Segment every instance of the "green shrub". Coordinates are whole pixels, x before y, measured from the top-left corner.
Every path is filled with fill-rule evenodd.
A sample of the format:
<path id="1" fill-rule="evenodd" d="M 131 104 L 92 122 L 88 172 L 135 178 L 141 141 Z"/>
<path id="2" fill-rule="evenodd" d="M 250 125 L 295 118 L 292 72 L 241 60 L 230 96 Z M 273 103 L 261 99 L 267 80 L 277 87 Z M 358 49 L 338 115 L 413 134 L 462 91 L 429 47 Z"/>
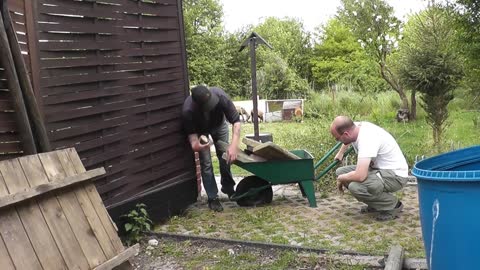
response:
<path id="1" fill-rule="evenodd" d="M 149 218 L 149 216 L 146 210 L 146 204 L 137 204 L 136 207 L 127 214 L 121 216 L 122 220 L 124 223 L 123 225 L 126 239 L 125 240 L 128 246 L 129 245 L 136 243 L 140 240 L 143 233 L 151 230 L 152 221 Z"/>

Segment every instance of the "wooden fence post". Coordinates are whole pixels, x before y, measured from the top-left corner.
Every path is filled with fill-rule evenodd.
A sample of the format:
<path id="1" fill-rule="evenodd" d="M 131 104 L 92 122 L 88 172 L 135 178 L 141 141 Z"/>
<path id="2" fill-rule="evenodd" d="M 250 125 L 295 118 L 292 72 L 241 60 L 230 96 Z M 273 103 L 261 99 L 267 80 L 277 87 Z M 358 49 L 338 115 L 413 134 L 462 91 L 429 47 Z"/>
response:
<path id="1" fill-rule="evenodd" d="M 13 56 L 12 56 L 5 28 L 3 16 L 0 13 L 0 61 L 5 70 L 5 74 L 7 78 L 7 84 L 13 99 L 16 120 L 22 142 L 23 150 L 24 154 L 35 154 L 37 152 L 25 105 L 17 74 L 15 70 Z M 7 0 L 3 0 L 2 6 Z"/>
<path id="2" fill-rule="evenodd" d="M 2 10 L 1 10 L 3 17 L 6 34 L 8 39 L 11 51 L 13 57 L 14 65 L 19 81 L 23 96 L 26 103 L 25 105 L 29 118 L 32 122 L 33 130 L 36 139 L 38 150 L 41 152 L 46 152 L 51 151 L 50 143 L 48 137 L 43 118 L 40 112 L 32 87 L 31 81 L 28 75 L 28 71 L 24 62 L 13 25 L 8 8 L 7 1 L 3 1 Z"/>

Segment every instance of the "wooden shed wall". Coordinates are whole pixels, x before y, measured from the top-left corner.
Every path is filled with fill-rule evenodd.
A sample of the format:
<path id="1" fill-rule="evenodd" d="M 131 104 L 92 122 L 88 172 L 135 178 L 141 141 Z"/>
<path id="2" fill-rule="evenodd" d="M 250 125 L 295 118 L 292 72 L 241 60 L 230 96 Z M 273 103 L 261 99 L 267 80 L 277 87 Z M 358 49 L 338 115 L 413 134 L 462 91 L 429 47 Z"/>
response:
<path id="1" fill-rule="evenodd" d="M 176 208 L 174 200 L 182 201 L 180 207 L 196 200 L 195 169 L 192 153 L 181 130 L 181 108 L 188 91 L 181 5 L 181 0 L 87 0 L 83 1 L 65 0 L 9 0 L 10 9 L 14 12 L 15 27 L 29 68 L 34 71 L 31 75 L 32 83 L 43 113 L 52 146 L 56 149 L 75 147 L 87 169 L 104 166 L 107 172 L 106 176 L 95 182 L 107 208 L 121 205 L 128 201 L 137 201 L 147 194 L 168 189 L 163 198 L 165 205 Z M 10 124 L 9 131 L 1 130 L 0 139 L 5 142 L 7 136 L 15 137 L 14 122 L 5 120 L 12 119 L 8 99 L 8 91 L 4 91 L 6 97 L 0 103 L 0 119 L 2 123 Z M 20 145 L 17 140 L 9 146 L 18 154 L 22 154 Z M 25 16 L 30 8 L 31 16 Z M 181 196 L 170 196 L 177 193 Z"/>

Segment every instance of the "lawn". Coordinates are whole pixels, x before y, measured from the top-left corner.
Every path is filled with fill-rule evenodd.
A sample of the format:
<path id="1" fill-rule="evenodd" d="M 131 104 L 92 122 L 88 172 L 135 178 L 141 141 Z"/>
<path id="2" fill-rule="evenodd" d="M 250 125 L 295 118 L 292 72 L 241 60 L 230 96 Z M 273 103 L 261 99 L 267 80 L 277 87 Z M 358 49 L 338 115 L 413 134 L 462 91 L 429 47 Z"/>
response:
<path id="1" fill-rule="evenodd" d="M 274 142 L 284 148 L 289 150 L 298 149 L 304 149 L 313 154 L 315 161 L 318 160 L 334 146 L 336 142 L 329 132 L 330 123 L 332 119 L 317 118 L 319 119 L 305 119 L 302 123 L 294 122 L 266 123 L 260 123 L 259 128 L 261 133 L 267 132 L 272 133 Z M 406 123 L 398 123 L 395 119 L 386 116 L 381 118 L 377 117 L 367 116 L 353 120 L 358 121 L 369 121 L 381 126 L 392 134 L 397 140 L 408 161 L 410 167 L 414 165 L 416 159 L 431 156 L 438 154 L 438 150 L 433 146 L 432 133 L 431 128 L 426 122 L 422 113 L 417 121 Z M 480 112 L 472 111 L 455 111 L 451 113 L 447 127 L 445 131 L 444 141 L 441 152 L 446 152 L 452 150 L 479 144 L 480 142 L 480 127 L 476 121 L 479 118 Z M 253 134 L 253 124 L 249 123 L 242 124 L 242 138 L 247 134 Z M 235 165 L 232 168 L 232 173 L 236 176 L 242 176 L 250 174 Z M 218 175 L 218 167 L 217 162 L 214 157 L 214 168 Z M 243 143 L 239 147 L 244 148 Z"/>
<path id="2" fill-rule="evenodd" d="M 292 198 L 276 198 L 272 204 L 257 208 L 241 208 L 237 207 L 227 208 L 223 213 L 215 213 L 208 210 L 205 202 L 201 202 L 181 215 L 173 217 L 166 223 L 155 226 L 155 231 L 209 236 L 219 238 L 246 240 L 324 248 L 331 250 L 349 250 L 379 255 L 384 254 L 392 244 L 399 243 L 405 248 L 408 257 L 424 257 L 423 243 L 421 237 L 416 188 L 412 187 L 397 194 L 409 207 L 398 220 L 380 223 L 367 216 L 359 216 L 358 211 L 360 204 L 349 195 L 339 198 L 333 191 L 335 182 L 331 172 L 317 183 L 317 199 L 320 209 L 310 210 L 303 201 L 299 206 L 291 205 Z M 443 143 L 440 148 L 433 146 L 431 130 L 425 119 L 425 114 L 420 110 L 417 121 L 399 124 L 394 118 L 394 114 L 374 112 L 355 113 L 354 121 L 369 121 L 383 127 L 396 138 L 411 168 L 416 160 L 452 150 L 479 144 L 480 138 L 479 111 L 457 109 L 451 111 L 447 126 L 445 130 Z M 316 162 L 335 145 L 335 141 L 328 131 L 334 115 L 321 115 L 301 122 L 260 123 L 260 132 L 272 133 L 274 142 L 285 149 L 304 149 L 313 154 Z M 253 125 L 245 122 L 242 126 L 241 137 L 253 133 Z M 231 172 L 236 176 L 243 176 L 251 174 L 234 165 Z M 214 155 L 214 169 L 218 176 L 218 161 Z M 231 267 L 226 269 L 236 269 L 235 261 Z M 352 156 L 350 163 L 355 162 Z"/>

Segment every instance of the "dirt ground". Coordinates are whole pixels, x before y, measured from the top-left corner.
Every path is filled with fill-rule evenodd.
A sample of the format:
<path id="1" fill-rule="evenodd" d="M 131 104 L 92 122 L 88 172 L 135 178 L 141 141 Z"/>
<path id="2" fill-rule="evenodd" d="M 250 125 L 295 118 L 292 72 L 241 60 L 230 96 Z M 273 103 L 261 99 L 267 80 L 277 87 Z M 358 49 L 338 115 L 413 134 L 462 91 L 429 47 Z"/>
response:
<path id="1" fill-rule="evenodd" d="M 281 250 L 272 248 L 261 248 L 238 244 L 229 244 L 199 240 L 187 241 L 182 241 L 171 239 L 160 239 L 157 246 L 149 246 L 147 240 L 141 241 L 141 251 L 132 261 L 135 268 L 139 270 L 171 270 L 194 269 L 216 269 L 220 270 L 237 269 L 309 269 L 317 270 L 329 269 L 381 269 L 360 263 L 347 260 L 341 262 L 328 255 L 321 255 L 313 253 L 305 253 Z"/>

